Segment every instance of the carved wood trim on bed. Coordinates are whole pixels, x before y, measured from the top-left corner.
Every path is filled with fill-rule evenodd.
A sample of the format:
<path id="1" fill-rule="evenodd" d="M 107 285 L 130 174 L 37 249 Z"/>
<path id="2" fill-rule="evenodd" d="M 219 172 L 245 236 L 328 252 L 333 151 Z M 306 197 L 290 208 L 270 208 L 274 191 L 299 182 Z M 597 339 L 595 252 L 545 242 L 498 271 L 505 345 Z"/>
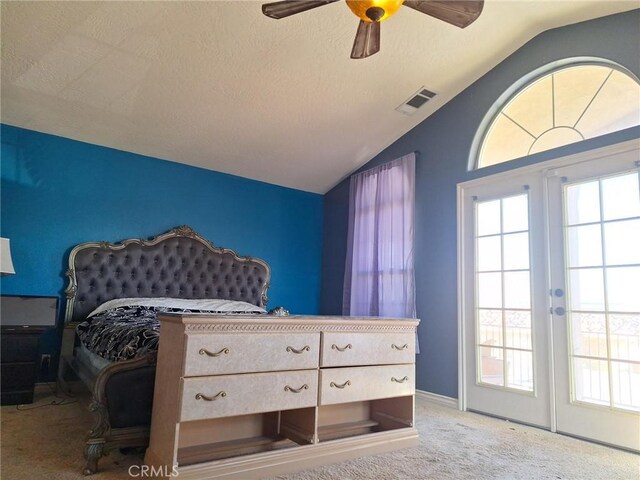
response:
<path id="1" fill-rule="evenodd" d="M 89 313 L 106 301 L 117 298 L 136 298 L 165 297 L 195 299 L 220 299 L 244 301 L 265 308 L 270 279 L 270 266 L 258 258 L 240 256 L 233 250 L 216 247 L 185 224 L 148 240 L 138 238 L 125 240 L 119 243 L 99 242 L 82 243 L 73 248 L 69 254 L 68 285 L 65 291 L 67 299 L 65 323 L 83 322 Z M 85 446 L 86 467 L 84 474 L 96 473 L 98 460 L 111 449 L 147 445 L 149 436 L 150 408 L 143 413 L 149 417 L 137 423 L 131 421 L 132 412 L 127 412 L 127 397 L 133 395 L 139 395 L 132 403 L 144 404 L 147 398 L 140 402 L 140 393 L 122 387 L 131 377 L 139 391 L 150 390 L 147 404 L 151 406 L 156 352 L 145 356 L 113 363 L 103 369 L 95 379 L 83 379 L 93 391 L 93 400 L 89 409 L 96 414 L 95 424 L 89 433 Z M 112 411 L 117 411 L 119 416 L 115 425 Z M 70 365 L 75 369 L 79 366 L 70 361 Z"/>
<path id="2" fill-rule="evenodd" d="M 93 389 L 93 399 L 88 409 L 94 414 L 94 423 L 87 436 L 84 449 L 84 455 L 86 459 L 86 465 L 82 472 L 86 475 L 90 475 L 96 472 L 98 468 L 98 462 L 101 457 L 108 454 L 110 450 L 117 448 L 138 447 L 145 446 L 148 442 L 150 429 L 148 425 L 137 425 L 126 427 L 113 427 L 111 423 L 107 393 L 107 385 L 110 379 L 115 375 L 142 368 L 155 366 L 157 357 L 155 352 L 126 361 L 112 363 L 101 370 L 95 381 Z"/>
<path id="3" fill-rule="evenodd" d="M 65 291 L 67 299 L 65 322 L 83 321 L 89 313 L 101 304 L 115 298 L 157 297 L 226 299 L 244 301 L 262 307 L 266 307 L 270 276 L 270 266 L 259 258 L 239 256 L 234 250 L 216 247 L 186 224 L 150 239 L 129 239 L 119 243 L 97 242 L 82 243 L 73 248 L 69 256 L 69 268 L 66 274 L 70 283 Z"/>

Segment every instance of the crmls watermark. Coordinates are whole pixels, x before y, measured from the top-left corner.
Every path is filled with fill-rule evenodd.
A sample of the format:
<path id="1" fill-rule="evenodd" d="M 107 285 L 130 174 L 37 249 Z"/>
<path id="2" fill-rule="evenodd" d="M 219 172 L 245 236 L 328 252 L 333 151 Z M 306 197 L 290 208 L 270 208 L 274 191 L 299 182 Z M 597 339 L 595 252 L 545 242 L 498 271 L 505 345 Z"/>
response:
<path id="1" fill-rule="evenodd" d="M 171 469 L 167 466 L 159 466 L 137 465 L 133 465 L 128 468 L 128 476 L 135 478 L 159 478 L 178 477 L 179 473 L 175 464 Z"/>

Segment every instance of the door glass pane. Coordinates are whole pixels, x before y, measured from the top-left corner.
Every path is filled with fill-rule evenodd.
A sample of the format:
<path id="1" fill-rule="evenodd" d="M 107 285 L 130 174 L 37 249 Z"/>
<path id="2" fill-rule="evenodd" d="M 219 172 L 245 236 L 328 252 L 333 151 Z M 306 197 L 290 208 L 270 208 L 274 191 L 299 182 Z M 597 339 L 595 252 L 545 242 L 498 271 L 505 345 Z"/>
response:
<path id="1" fill-rule="evenodd" d="M 504 304 L 505 308 L 522 309 L 530 309 L 530 276 L 528 271 L 521 272 L 504 272 Z"/>
<path id="2" fill-rule="evenodd" d="M 477 236 L 490 235 L 500 233 L 501 227 L 500 200 L 494 200 L 496 201 L 483 202 L 477 204 Z"/>
<path id="3" fill-rule="evenodd" d="M 503 333 L 502 330 L 502 310 L 491 310 L 479 309 L 478 312 L 479 330 L 480 334 L 479 343 L 481 345 L 498 346 L 502 346 Z"/>
<path id="4" fill-rule="evenodd" d="M 634 172 L 632 173 L 613 177 L 602 180 L 602 198 L 603 214 L 604 220 L 608 220 L 635 217 L 640 216 L 640 196 L 638 180 L 638 173 Z"/>
<path id="5" fill-rule="evenodd" d="M 607 268 L 607 291 L 608 307 L 610 311 L 625 312 L 640 312 L 640 266 L 636 267 L 619 267 Z"/>
<path id="6" fill-rule="evenodd" d="M 609 405 L 610 400 L 609 389 L 608 366 L 606 360 L 600 360 L 574 357 L 575 396 L 576 400 L 605 405 Z"/>
<path id="7" fill-rule="evenodd" d="M 502 308 L 502 277 L 501 273 L 478 273 L 478 307 L 483 308 Z"/>
<path id="8" fill-rule="evenodd" d="M 506 346 L 532 350 L 531 311 L 517 311 L 505 310 Z"/>
<path id="9" fill-rule="evenodd" d="M 612 361 L 612 375 L 613 405 L 617 407 L 640 411 L 640 363 L 634 363 L 620 362 Z"/>
<path id="10" fill-rule="evenodd" d="M 567 224 L 571 225 L 601 221 L 600 220 L 599 182 L 597 180 L 568 186 L 566 192 L 566 198 Z"/>
<path id="11" fill-rule="evenodd" d="M 501 253 L 502 255 L 501 246 L 501 237 L 499 236 L 494 236 L 478 238 L 477 262 L 478 266 L 478 271 L 497 271 L 501 270 L 502 264 Z"/>
<path id="12" fill-rule="evenodd" d="M 640 219 L 635 220 L 628 220 L 609 223 L 604 224 L 605 244 L 605 256 L 607 265 L 617 265 L 640 264 Z"/>
<path id="13" fill-rule="evenodd" d="M 603 271 L 601 268 L 591 268 L 585 269 L 570 270 L 570 284 L 571 310 L 586 311 L 604 311 L 604 294 Z"/>
<path id="14" fill-rule="evenodd" d="M 611 351 L 611 357 L 615 359 L 635 361 L 640 361 L 640 313 L 634 314 L 610 314 L 609 316 Z"/>
<path id="15" fill-rule="evenodd" d="M 571 315 L 572 323 L 571 328 L 573 343 L 573 353 L 577 355 L 604 358 L 607 359 L 607 345 L 606 318 L 604 314 L 586 313 L 574 313 Z"/>
<path id="16" fill-rule="evenodd" d="M 601 227 L 599 223 L 595 225 L 577 226 L 567 228 L 568 235 L 567 236 L 569 259 L 569 267 L 575 267 L 598 266 L 602 265 Z"/>
<path id="17" fill-rule="evenodd" d="M 528 226 L 528 194 L 523 194 L 476 204 L 477 232 L 475 240 L 476 264 L 476 334 L 477 382 L 530 392 L 534 390 L 530 267 L 530 250 Z"/>
<path id="18" fill-rule="evenodd" d="M 533 390 L 533 371 L 532 367 L 533 363 L 532 358 L 532 354 L 530 351 L 510 350 L 506 349 L 507 369 L 507 386 L 513 388 L 528 390 Z"/>
<path id="19" fill-rule="evenodd" d="M 527 232 L 520 233 L 504 235 L 503 239 L 504 247 L 504 270 L 512 270 L 529 269 L 529 236 Z"/>
<path id="20" fill-rule="evenodd" d="M 528 200 L 527 195 L 519 195 L 502 199 L 503 225 L 503 233 L 518 231 L 524 231 L 528 230 Z"/>
<path id="21" fill-rule="evenodd" d="M 482 383 L 486 383 L 494 385 L 504 386 L 504 376 L 503 353 L 503 348 L 478 347 L 478 364 L 480 368 L 480 380 Z"/>
<path id="22" fill-rule="evenodd" d="M 640 218 L 640 199 L 637 171 L 565 187 L 565 232 L 567 259 L 568 295 L 570 299 L 570 310 L 567 315 L 571 332 L 571 355 L 574 400 L 629 410 L 640 410 Z M 601 207 L 602 218 L 597 217 L 592 210 Z M 580 227 L 571 224 L 594 222 Z"/>

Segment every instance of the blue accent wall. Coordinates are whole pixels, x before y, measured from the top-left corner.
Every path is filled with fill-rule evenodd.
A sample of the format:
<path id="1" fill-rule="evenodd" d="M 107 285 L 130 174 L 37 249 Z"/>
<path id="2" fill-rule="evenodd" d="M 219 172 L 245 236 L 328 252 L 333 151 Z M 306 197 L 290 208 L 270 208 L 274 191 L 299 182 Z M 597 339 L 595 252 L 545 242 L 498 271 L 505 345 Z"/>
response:
<path id="1" fill-rule="evenodd" d="M 150 237 L 186 223 L 216 245 L 233 249 L 241 255 L 249 255 L 265 259 L 273 269 L 268 307 L 281 305 L 298 314 L 317 314 L 319 310 L 323 201 L 321 195 L 285 188 L 247 179 L 8 126 L 1 125 L 1 236 L 10 238 L 16 275 L 1 277 L 1 291 L 5 294 L 60 295 L 61 317 L 64 306 L 65 273 L 70 249 L 76 244 L 89 241 L 118 241 L 128 238 Z M 46 333 L 41 350 L 57 357 L 62 324 L 60 320 L 58 331 Z"/>
<path id="2" fill-rule="evenodd" d="M 603 57 L 618 63 L 640 77 L 640 56 L 637 51 L 640 40 L 640 9 L 547 31 L 536 37 L 514 53 L 423 122 L 399 139 L 364 166 L 361 170 L 392 160 L 413 151 L 419 152 L 416 168 L 416 287 L 421 353 L 417 358 L 417 388 L 451 397 L 458 396 L 458 368 L 456 222 L 456 184 L 470 179 L 634 138 L 640 138 L 640 128 L 634 128 L 563 147 L 518 160 L 471 172 L 467 171 L 468 158 L 474 136 L 486 113 L 503 92 L 524 75 L 553 61 L 574 57 Z M 347 235 L 349 187 L 346 179 L 325 195 L 321 314 L 341 314 L 342 290 Z"/>

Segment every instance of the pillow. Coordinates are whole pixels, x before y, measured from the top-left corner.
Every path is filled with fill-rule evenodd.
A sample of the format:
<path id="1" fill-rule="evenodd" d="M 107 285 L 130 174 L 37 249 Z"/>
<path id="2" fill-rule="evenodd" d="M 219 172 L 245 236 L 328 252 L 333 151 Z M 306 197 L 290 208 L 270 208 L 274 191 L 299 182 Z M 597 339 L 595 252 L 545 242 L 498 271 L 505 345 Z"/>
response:
<path id="1" fill-rule="evenodd" d="M 87 317 L 91 317 L 97 314 L 114 308 L 135 306 L 177 308 L 176 309 L 206 311 L 220 313 L 266 313 L 265 309 L 247 302 L 218 299 L 184 299 L 160 297 L 158 298 L 127 298 L 115 299 L 105 302 L 90 313 Z"/>

